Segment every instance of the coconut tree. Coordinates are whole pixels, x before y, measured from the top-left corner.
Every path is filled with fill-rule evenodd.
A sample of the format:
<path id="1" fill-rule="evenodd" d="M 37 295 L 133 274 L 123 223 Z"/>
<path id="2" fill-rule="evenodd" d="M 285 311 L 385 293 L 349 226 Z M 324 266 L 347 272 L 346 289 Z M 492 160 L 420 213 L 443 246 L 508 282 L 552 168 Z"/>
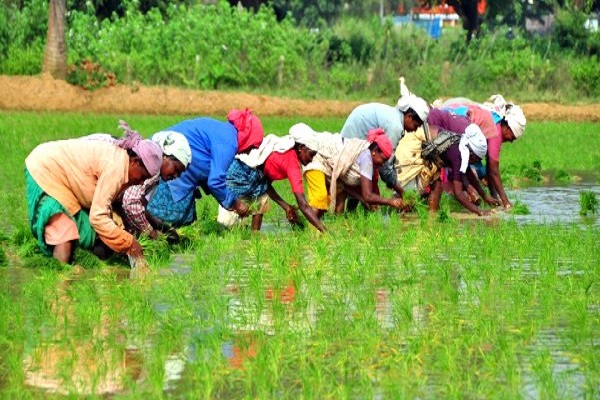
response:
<path id="1" fill-rule="evenodd" d="M 67 54 L 65 38 L 66 12 L 66 0 L 49 0 L 48 25 L 47 38 L 43 63 L 42 72 L 49 73 L 56 79 L 65 79 L 67 70 Z"/>

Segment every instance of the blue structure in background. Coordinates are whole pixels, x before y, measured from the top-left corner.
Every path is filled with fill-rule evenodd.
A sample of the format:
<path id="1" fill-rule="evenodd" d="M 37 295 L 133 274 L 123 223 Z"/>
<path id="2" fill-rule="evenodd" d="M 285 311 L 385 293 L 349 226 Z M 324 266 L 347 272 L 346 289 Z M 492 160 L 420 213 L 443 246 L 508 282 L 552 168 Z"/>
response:
<path id="1" fill-rule="evenodd" d="M 419 18 L 415 15 L 416 16 L 409 15 L 404 16 L 393 16 L 392 19 L 393 23 L 398 26 L 411 24 L 416 26 L 426 31 L 432 38 L 437 39 L 441 38 L 442 30 L 442 26 L 443 22 L 441 18 L 437 17 L 423 18 Z"/>

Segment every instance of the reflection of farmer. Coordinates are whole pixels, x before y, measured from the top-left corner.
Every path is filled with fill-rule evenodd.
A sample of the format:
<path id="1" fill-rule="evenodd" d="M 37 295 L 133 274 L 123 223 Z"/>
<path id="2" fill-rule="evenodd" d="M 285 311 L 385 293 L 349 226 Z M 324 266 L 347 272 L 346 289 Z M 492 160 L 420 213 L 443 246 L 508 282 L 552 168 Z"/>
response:
<path id="1" fill-rule="evenodd" d="M 142 257 L 142 249 L 136 239 L 113 221 L 111 204 L 129 186 L 141 183 L 152 176 L 158 174 L 162 159 L 162 151 L 157 144 L 149 140 L 144 140 L 137 134 L 132 132 L 123 139 L 117 141 L 116 145 L 106 142 L 81 140 L 77 139 L 48 142 L 37 146 L 26 159 L 26 189 L 29 219 L 32 231 L 44 252 L 65 263 L 70 262 L 76 242 L 84 248 L 92 248 L 97 235 L 102 242 L 115 251 L 137 257 Z"/>
<path id="2" fill-rule="evenodd" d="M 221 206 L 228 210 L 234 211 L 244 217 L 248 211 L 248 206 L 226 187 L 226 173 L 236 154 L 244 153 L 259 146 L 263 138 L 263 128 L 259 119 L 248 110 L 232 110 L 228 115 L 228 123 L 208 118 L 199 118 L 181 122 L 163 131 L 180 133 L 188 140 L 192 153 L 192 159 L 188 169 L 177 179 L 167 182 L 161 182 L 147 205 L 148 212 L 158 220 L 178 226 L 192 223 L 195 219 L 195 194 L 199 186 L 208 194 L 214 196 Z"/>
<path id="3" fill-rule="evenodd" d="M 312 161 L 318 150 L 318 142 L 314 132 L 297 131 L 283 137 L 268 135 L 258 149 L 252 151 L 248 154 L 239 155 L 228 170 L 227 184 L 230 191 L 252 202 L 257 202 L 258 211 L 253 212 L 252 230 L 260 230 L 263 215 L 266 210 L 266 194 L 278 204 L 286 213 L 287 219 L 292 223 L 298 223 L 297 209 L 284 201 L 271 185 L 273 181 L 288 179 L 299 209 L 311 224 L 322 232 L 325 231 L 325 227 L 308 203 L 304 194 L 301 165 L 307 165 Z M 235 215 L 220 207 L 218 221 L 227 226 L 233 225 L 236 221 Z"/>
<path id="4" fill-rule="evenodd" d="M 412 132 L 423 125 L 429 111 L 429 107 L 426 101 L 406 91 L 399 100 L 396 107 L 378 103 L 371 103 L 360 105 L 353 110 L 346 121 L 340 133 L 345 138 L 355 138 L 365 140 L 369 131 L 373 129 L 381 128 L 390 140 L 394 152 L 405 132 Z M 398 193 L 402 193 L 402 189 L 397 186 L 397 176 L 392 158 L 379 168 L 381 178 L 390 188 L 394 188 Z"/>
<path id="5" fill-rule="evenodd" d="M 137 349 L 125 345 L 121 327 L 117 327 L 108 316 L 107 301 L 99 301 L 93 304 L 101 309 L 101 315 L 96 324 L 89 329 L 81 330 L 81 322 L 76 317 L 72 292 L 75 288 L 77 281 L 61 281 L 52 296 L 55 300 L 51 305 L 52 319 L 57 325 L 53 327 L 45 323 L 43 329 L 36 327 L 36 332 L 41 334 L 41 342 L 32 348 L 26 348 L 22 363 L 24 370 L 25 384 L 55 393 L 83 396 L 115 394 L 125 391 L 125 382 L 136 382 L 141 380 L 142 360 Z M 93 281 L 81 281 L 82 285 Z"/>

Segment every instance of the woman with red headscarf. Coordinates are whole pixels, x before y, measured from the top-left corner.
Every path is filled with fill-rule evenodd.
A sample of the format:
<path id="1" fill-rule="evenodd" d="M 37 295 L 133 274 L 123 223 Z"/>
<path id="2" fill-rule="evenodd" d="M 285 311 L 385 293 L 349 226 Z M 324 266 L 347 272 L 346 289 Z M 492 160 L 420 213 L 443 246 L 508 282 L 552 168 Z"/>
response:
<path id="1" fill-rule="evenodd" d="M 150 199 L 146 209 L 154 221 L 171 224 L 175 227 L 192 223 L 196 219 L 195 210 L 195 199 L 199 194 L 199 186 L 205 193 L 213 196 L 223 208 L 237 213 L 244 217 L 248 212 L 248 206 L 226 187 L 227 170 L 237 154 L 244 153 L 259 147 L 263 139 L 264 132 L 260 119 L 247 110 L 231 110 L 227 117 L 228 121 L 224 122 L 209 118 L 200 118 L 184 121 L 162 131 L 181 133 L 187 140 L 191 149 L 191 161 L 188 167 L 179 178 L 167 182 L 161 181 Z"/>
<path id="2" fill-rule="evenodd" d="M 367 140 L 343 138 L 340 134 L 332 134 L 325 132 L 315 134 L 319 143 L 319 151 L 311 163 L 304 167 L 304 175 L 307 181 L 309 204 L 316 210 L 320 216 L 329 209 L 338 213 L 344 212 L 344 200 L 347 193 L 367 206 L 386 205 L 399 209 L 405 206 L 400 197 L 386 198 L 380 196 L 378 186 L 378 168 L 386 162 L 392 155 L 392 142 L 382 129 L 371 129 L 366 136 Z M 307 124 L 296 124 L 290 130 L 291 135 L 299 131 L 314 132 Z"/>

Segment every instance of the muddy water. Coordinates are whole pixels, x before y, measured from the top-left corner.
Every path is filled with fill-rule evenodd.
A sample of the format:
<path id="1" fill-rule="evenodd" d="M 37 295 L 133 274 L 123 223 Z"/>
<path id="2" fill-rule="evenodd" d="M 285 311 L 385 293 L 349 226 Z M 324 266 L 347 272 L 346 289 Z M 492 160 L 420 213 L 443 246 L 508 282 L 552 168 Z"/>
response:
<path id="1" fill-rule="evenodd" d="M 592 191 L 600 200 L 600 186 L 592 184 L 577 184 L 579 185 L 543 187 L 532 187 L 509 191 L 508 194 L 510 199 L 517 199 L 528 207 L 530 214 L 526 215 L 514 215 L 515 220 L 522 223 L 578 223 L 591 224 L 596 226 L 600 226 L 600 213 L 583 217 L 580 213 L 581 206 L 580 201 L 580 191 Z"/>

